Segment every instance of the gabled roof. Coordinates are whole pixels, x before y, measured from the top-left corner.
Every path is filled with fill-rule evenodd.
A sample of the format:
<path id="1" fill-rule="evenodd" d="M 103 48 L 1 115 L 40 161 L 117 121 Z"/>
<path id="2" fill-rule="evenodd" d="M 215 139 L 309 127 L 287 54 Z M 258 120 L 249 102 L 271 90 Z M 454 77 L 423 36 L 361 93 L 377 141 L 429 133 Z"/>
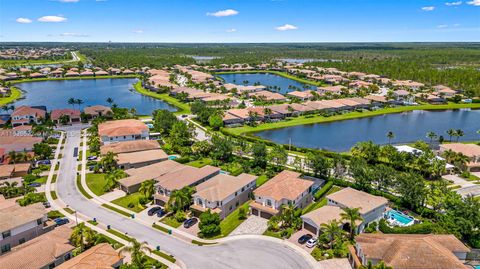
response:
<path id="1" fill-rule="evenodd" d="M 71 118 L 80 118 L 80 116 L 81 112 L 79 110 L 71 109 L 56 109 L 51 111 L 51 119 L 54 120 L 58 120 L 61 116 L 66 115 L 67 115 Z"/>
<path id="2" fill-rule="evenodd" d="M 300 177 L 301 174 L 299 173 L 287 170 L 284 170 L 255 190 L 254 193 L 257 196 L 263 196 L 270 197 L 278 201 L 284 199 L 290 200 L 294 200 L 300 195 L 304 192 L 308 190 L 313 184 L 313 182 L 308 180 L 302 179 Z"/>
<path id="3" fill-rule="evenodd" d="M 45 117 L 46 111 L 45 111 L 41 109 L 35 108 L 28 106 L 22 106 L 15 108 L 15 109 L 11 115 L 13 117 L 18 116 L 22 116 L 33 115 L 36 117 L 46 118 Z"/>
<path id="4" fill-rule="evenodd" d="M 12 206 L 7 209 L 0 211 L 0 232 L 8 231 L 9 230 L 20 226 L 27 223 L 38 219 L 43 218 L 46 213 L 44 206 L 40 202 L 35 204 L 29 205 L 24 207 L 17 205 Z"/>
<path id="5" fill-rule="evenodd" d="M 220 173 L 220 168 L 208 165 L 201 168 L 192 167 L 185 165 L 181 168 L 173 171 L 156 178 L 157 184 L 166 189 L 171 191 L 180 189 L 186 186 L 191 186 L 195 184 L 199 181 L 209 176 Z"/>

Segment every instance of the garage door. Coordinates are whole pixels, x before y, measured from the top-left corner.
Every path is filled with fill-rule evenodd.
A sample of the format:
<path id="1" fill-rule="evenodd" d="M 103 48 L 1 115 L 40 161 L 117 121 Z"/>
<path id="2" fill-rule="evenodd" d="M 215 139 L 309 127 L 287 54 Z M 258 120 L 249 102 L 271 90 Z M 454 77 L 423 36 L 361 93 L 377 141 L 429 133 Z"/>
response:
<path id="1" fill-rule="evenodd" d="M 306 222 L 304 222 L 304 229 L 305 229 L 311 232 L 316 235 L 317 233 L 317 228 L 310 224 Z"/>
<path id="2" fill-rule="evenodd" d="M 259 214 L 258 215 L 258 210 L 257 209 L 253 209 L 252 207 L 252 215 L 258 216 Z"/>
<path id="3" fill-rule="evenodd" d="M 265 212 L 261 212 L 260 215 L 262 218 L 270 219 L 273 215 L 269 213 Z"/>

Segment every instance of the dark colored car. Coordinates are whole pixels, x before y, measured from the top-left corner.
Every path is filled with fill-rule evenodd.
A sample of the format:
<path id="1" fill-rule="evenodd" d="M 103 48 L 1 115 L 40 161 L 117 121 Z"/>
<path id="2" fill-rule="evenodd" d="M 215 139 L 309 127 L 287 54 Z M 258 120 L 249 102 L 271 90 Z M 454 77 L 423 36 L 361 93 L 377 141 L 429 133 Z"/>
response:
<path id="1" fill-rule="evenodd" d="M 41 161 L 37 161 L 37 165 L 50 165 L 51 163 L 51 161 L 49 160 L 39 160 Z"/>
<path id="2" fill-rule="evenodd" d="M 35 182 L 31 183 L 27 186 L 32 187 L 40 187 L 41 185 L 41 183 Z"/>
<path id="3" fill-rule="evenodd" d="M 46 208 L 50 208 L 51 206 L 51 204 L 47 201 L 45 202 L 43 202 L 44 207 Z"/>
<path id="4" fill-rule="evenodd" d="M 163 217 L 166 213 L 163 209 L 159 209 L 161 210 L 158 210 L 156 214 L 157 214 L 157 217 Z"/>
<path id="5" fill-rule="evenodd" d="M 313 237 L 311 234 L 306 234 L 302 235 L 298 240 L 299 245 L 300 244 L 304 244 Z"/>
<path id="6" fill-rule="evenodd" d="M 69 223 L 69 220 L 66 218 L 57 218 L 53 220 L 55 221 L 53 222 L 55 222 L 57 226 L 59 226 Z"/>
<path id="7" fill-rule="evenodd" d="M 161 207 L 154 207 L 150 209 L 147 211 L 148 216 L 152 216 L 158 212 L 160 209 L 161 211 Z"/>
<path id="8" fill-rule="evenodd" d="M 97 160 L 97 156 L 90 156 L 86 159 L 89 160 Z"/>
<path id="9" fill-rule="evenodd" d="M 194 218 L 189 218 L 191 219 L 187 219 L 183 224 L 184 228 L 189 228 L 195 225 L 198 221 L 198 219 Z"/>

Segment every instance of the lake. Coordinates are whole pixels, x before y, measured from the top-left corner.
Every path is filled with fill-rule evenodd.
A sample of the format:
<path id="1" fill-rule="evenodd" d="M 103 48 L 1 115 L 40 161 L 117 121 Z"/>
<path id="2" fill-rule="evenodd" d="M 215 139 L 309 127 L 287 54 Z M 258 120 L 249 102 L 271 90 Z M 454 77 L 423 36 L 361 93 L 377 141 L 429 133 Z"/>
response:
<path id="1" fill-rule="evenodd" d="M 110 96 L 119 107 L 135 108 L 140 115 L 150 115 L 156 109 L 166 109 L 170 111 L 176 111 L 176 108 L 160 100 L 150 97 L 142 95 L 134 90 L 133 85 L 138 80 L 134 78 L 117 78 L 115 79 L 92 79 L 58 80 L 30 82 L 16 84 L 14 85 L 26 93 L 22 96 L 26 98 L 15 102 L 15 106 L 26 105 L 46 105 L 48 110 L 66 108 L 72 108 L 66 101 L 70 98 L 80 99 L 84 101 L 81 107 L 96 105 L 109 105 L 106 101 Z"/>
<path id="2" fill-rule="evenodd" d="M 309 148 L 323 149 L 340 152 L 347 151 L 358 142 L 365 141 L 372 141 L 378 144 L 388 144 L 388 139 L 386 136 L 387 132 L 391 131 L 395 134 L 395 138 L 390 141 L 394 144 L 409 143 L 419 140 L 430 141 L 426 136 L 427 132 L 432 131 L 439 135 L 443 135 L 446 140 L 450 139 L 446 132 L 450 128 L 463 130 L 465 134 L 459 141 L 478 140 L 480 135 L 475 132 L 480 129 L 480 110 L 460 109 L 462 110 L 430 111 L 426 111 L 420 110 L 394 114 L 325 123 L 321 123 L 308 125 L 302 125 L 266 131 L 255 133 L 255 135 L 267 140 L 273 141 L 277 143 L 288 144 L 291 138 L 292 145 Z"/>
<path id="3" fill-rule="evenodd" d="M 257 83 L 264 86 L 275 86 L 280 88 L 279 92 L 283 94 L 293 91 L 297 90 L 302 91 L 307 87 L 313 90 L 317 88 L 312 85 L 306 84 L 287 78 L 278 75 L 266 73 L 239 73 L 233 74 L 221 74 L 217 76 L 225 80 L 226 83 L 231 83 L 240 85 L 244 85 L 244 81 L 248 81 L 247 85 L 253 85 Z"/>

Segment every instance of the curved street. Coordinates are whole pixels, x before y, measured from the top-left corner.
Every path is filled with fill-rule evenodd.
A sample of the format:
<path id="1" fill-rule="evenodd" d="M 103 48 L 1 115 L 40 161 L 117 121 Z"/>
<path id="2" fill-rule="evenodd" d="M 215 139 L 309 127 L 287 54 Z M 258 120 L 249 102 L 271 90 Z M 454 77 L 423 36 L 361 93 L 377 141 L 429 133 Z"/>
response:
<path id="1" fill-rule="evenodd" d="M 57 196 L 71 208 L 86 216 L 95 217 L 98 222 L 108 225 L 135 238 L 140 241 L 145 241 L 152 246 L 160 246 L 162 250 L 169 252 L 184 263 L 187 268 L 263 268 L 267 269 L 290 268 L 314 268 L 314 263 L 305 258 L 303 254 L 283 243 L 261 238 L 240 238 L 223 242 L 210 246 L 196 246 L 147 226 L 108 210 L 84 197 L 75 187 L 77 162 L 74 156 L 74 149 L 80 145 L 80 127 L 73 127 L 65 131 L 67 140 L 64 146 L 63 158 L 61 161 L 56 186 Z"/>

